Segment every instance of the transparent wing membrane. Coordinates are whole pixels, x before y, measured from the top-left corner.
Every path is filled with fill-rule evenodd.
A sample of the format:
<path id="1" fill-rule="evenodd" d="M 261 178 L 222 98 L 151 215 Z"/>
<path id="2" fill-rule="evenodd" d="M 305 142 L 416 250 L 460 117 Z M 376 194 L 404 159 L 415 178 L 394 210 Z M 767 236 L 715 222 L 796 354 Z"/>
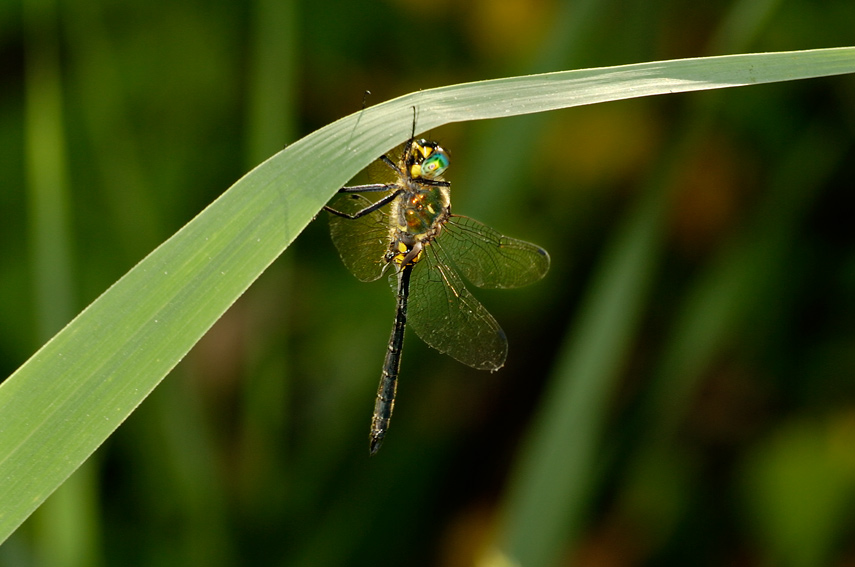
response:
<path id="1" fill-rule="evenodd" d="M 346 267 L 360 280 L 366 282 L 376 280 L 381 276 L 388 265 L 384 258 L 390 242 L 389 216 L 380 209 L 357 219 L 348 219 L 329 213 L 331 237 Z M 330 208 L 352 215 L 373 203 L 359 194 L 342 194 L 331 202 Z"/>
<path id="2" fill-rule="evenodd" d="M 436 242 L 468 281 L 481 288 L 514 288 L 528 285 L 542 278 L 548 270 L 550 261 L 548 254 L 545 250 L 533 244 L 505 236 L 470 217 L 453 215 L 447 223 Z"/>
<path id="3" fill-rule="evenodd" d="M 411 283 L 408 313 L 408 321 L 419 337 L 432 347 L 471 367 L 484 370 L 496 370 L 504 364 L 508 348 L 506 336 L 500 326 L 484 307 L 468 292 L 459 276 L 449 266 L 441 248 L 429 245 L 425 251 L 425 257 L 414 268 Z"/>

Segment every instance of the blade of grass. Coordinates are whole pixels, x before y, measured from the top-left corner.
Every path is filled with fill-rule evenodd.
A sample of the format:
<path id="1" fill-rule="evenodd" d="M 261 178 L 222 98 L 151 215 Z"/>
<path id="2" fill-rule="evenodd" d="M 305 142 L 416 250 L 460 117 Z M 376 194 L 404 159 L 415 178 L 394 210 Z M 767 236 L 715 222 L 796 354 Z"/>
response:
<path id="1" fill-rule="evenodd" d="M 30 236 L 30 251 L 39 343 L 58 331 L 73 313 L 74 299 L 72 235 L 69 207 L 70 196 L 67 150 L 64 127 L 64 106 L 57 24 L 57 7 L 55 3 L 29 0 L 22 5 L 26 36 L 26 87 L 25 126 Z M 39 511 L 32 524 L 34 554 L 42 565 L 53 567 L 70 567 L 99 564 L 98 547 L 100 528 L 97 510 L 96 463 L 91 461 L 78 469 L 75 475 Z"/>
<path id="2" fill-rule="evenodd" d="M 252 26 L 253 43 L 249 68 L 246 116 L 247 164 L 256 165 L 272 152 L 282 148 L 282 141 L 294 139 L 296 116 L 295 103 L 299 71 L 299 7 L 297 1 L 254 0 Z M 245 509 L 264 510 L 275 498 L 264 487 L 274 485 L 276 481 L 266 477 L 288 467 L 274 465 L 274 459 L 280 454 L 276 449 L 287 436 L 287 418 L 284 409 L 289 405 L 292 368 L 288 348 L 277 351 L 274 380 L 257 361 L 264 358 L 259 352 L 267 342 L 254 346 L 253 366 L 248 369 L 241 390 L 241 429 L 244 440 L 239 446 L 252 448 L 253 452 L 265 455 L 266 461 L 262 466 L 253 455 L 240 456 L 239 461 L 245 467 L 239 476 L 243 484 L 240 492 L 245 500 L 242 504 Z M 289 302 L 293 295 L 294 260 L 292 256 L 284 258 L 267 274 L 270 287 L 282 301 Z M 291 318 L 282 316 L 276 332 L 287 336 Z M 267 311 L 269 296 L 256 294 L 257 309 Z"/>
<path id="3" fill-rule="evenodd" d="M 781 157 L 765 191 L 766 195 L 753 214 L 754 223 L 721 249 L 708 268 L 685 293 L 644 395 L 645 400 L 627 427 L 631 455 L 619 470 L 625 489 L 620 507 L 628 517 L 644 519 L 645 539 L 660 541 L 674 536 L 675 527 L 685 512 L 685 492 L 694 457 L 675 441 L 678 428 L 697 399 L 697 392 L 711 361 L 726 348 L 744 337 L 746 324 L 751 327 L 749 335 L 768 336 L 756 326 L 774 326 L 778 320 L 767 299 L 780 296 L 780 282 L 787 280 L 792 269 L 790 251 L 799 248 L 793 241 L 793 227 L 803 221 L 819 188 L 845 153 L 846 144 L 836 143 L 834 133 L 815 126 L 807 129 Z M 652 489 L 657 497 L 650 498 Z"/>
<path id="4" fill-rule="evenodd" d="M 705 368 L 752 311 L 752 306 L 762 303 L 762 297 L 773 294 L 774 281 L 769 281 L 766 274 L 777 273 L 785 250 L 792 249 L 795 244 L 788 239 L 793 233 L 792 227 L 810 210 L 810 199 L 816 195 L 815 190 L 826 177 L 843 154 L 845 147 L 829 143 L 829 134 L 813 128 L 794 142 L 789 152 L 781 161 L 770 184 L 769 196 L 755 214 L 757 221 L 754 227 L 730 246 L 725 247 L 686 297 L 648 392 L 648 423 L 656 424 L 649 433 L 649 443 L 638 444 L 647 447 L 670 443 L 687 409 L 686 402 L 693 399 Z"/>
<path id="5" fill-rule="evenodd" d="M 530 141 L 537 138 L 539 132 L 548 122 L 548 117 L 535 115 L 523 119 L 489 122 L 476 131 L 478 141 L 470 155 L 470 173 L 467 179 L 458 178 L 460 185 L 468 188 L 468 204 L 466 210 L 475 218 L 496 218 L 497 211 L 513 209 L 509 196 L 522 180 L 525 169 L 522 164 L 529 163 L 537 149 Z M 587 39 L 593 30 L 598 29 L 598 21 L 606 16 L 610 4 L 609 0 L 583 0 L 563 3 L 552 21 L 539 53 L 520 71 L 530 73 L 535 73 L 559 67 L 576 66 L 583 58 Z M 495 155 L 503 155 L 502 160 L 496 160 Z"/>
<path id="6" fill-rule="evenodd" d="M 30 236 L 33 278 L 35 289 L 39 340 L 45 340 L 58 331 L 73 311 L 70 243 L 69 194 L 66 148 L 63 126 L 63 101 L 54 7 L 50 2 L 28 2 L 24 3 L 28 34 L 26 72 L 26 146 Z"/>
<path id="7" fill-rule="evenodd" d="M 111 287 L 0 386 L 0 479 L 0 542 L 4 539 L 104 441 L 271 262 L 291 243 L 337 189 L 379 155 L 407 139 L 410 134 L 413 105 L 419 110 L 419 132 L 451 122 L 511 116 L 612 100 L 799 79 L 855 72 L 855 47 L 818 50 L 691 59 L 526 76 L 450 86 L 407 95 L 344 118 L 305 137 L 255 168 Z"/>
<path id="8" fill-rule="evenodd" d="M 553 564 L 566 539 L 575 533 L 595 468 L 596 446 L 612 390 L 623 366 L 639 320 L 646 295 L 655 274 L 655 267 L 661 245 L 663 218 L 668 203 L 666 183 L 653 182 L 608 247 L 571 332 L 559 352 L 565 353 L 557 363 L 536 420 L 532 427 L 505 505 L 503 530 L 496 543 L 496 552 L 508 559 L 496 564 L 541 566 Z"/>
<path id="9" fill-rule="evenodd" d="M 69 66 L 72 70 L 70 85 L 80 109 L 87 138 L 93 146 L 100 186 L 107 188 L 121 187 L 121 190 L 106 191 L 104 197 L 109 208 L 104 223 L 112 232 L 120 248 L 131 258 L 137 258 L 166 234 L 162 214 L 152 196 L 151 173 L 144 171 L 143 148 L 132 124 L 131 104 L 123 90 L 121 58 L 110 36 L 105 4 L 97 2 L 74 2 L 63 4 L 63 33 L 67 34 Z"/>
<path id="10" fill-rule="evenodd" d="M 647 288 L 650 269 L 658 242 L 655 236 L 661 216 L 648 212 L 642 207 L 629 225 L 636 226 L 635 239 L 619 239 L 613 244 L 611 265 L 608 256 L 592 286 L 584 310 L 565 345 L 563 362 L 558 365 L 529 437 L 531 445 L 521 459 L 505 503 L 502 531 L 491 552 L 495 554 L 490 560 L 534 566 L 554 564 L 560 553 L 571 553 L 580 529 L 580 519 L 597 488 L 593 470 L 599 469 L 603 460 L 600 456 L 606 403 L 614 394 L 621 371 L 620 361 L 626 358 L 641 305 L 639 299 Z M 647 192 L 664 183 L 684 154 L 695 142 L 710 120 L 712 108 L 696 104 L 677 137 L 661 155 L 659 167 L 652 168 L 660 178 L 650 180 Z M 738 34 L 732 32 L 735 22 L 758 24 L 771 12 L 772 6 L 747 0 L 734 6 L 716 36 L 716 43 L 748 42 L 759 26 L 742 25 Z M 755 7 L 754 17 L 745 20 L 748 5 Z M 645 259 L 638 245 L 643 242 L 650 248 Z M 620 316 L 614 317 L 613 305 L 623 306 Z M 664 195 L 660 193 L 660 205 L 664 206 Z"/>

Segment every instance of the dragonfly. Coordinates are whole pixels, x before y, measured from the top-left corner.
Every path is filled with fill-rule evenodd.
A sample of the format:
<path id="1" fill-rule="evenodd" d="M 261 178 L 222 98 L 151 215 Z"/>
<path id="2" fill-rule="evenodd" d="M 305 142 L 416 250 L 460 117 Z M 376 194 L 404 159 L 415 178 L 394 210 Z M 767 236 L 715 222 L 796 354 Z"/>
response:
<path id="1" fill-rule="evenodd" d="M 331 237 L 346 267 L 362 282 L 375 281 L 387 273 L 397 300 L 396 313 L 377 392 L 369 439 L 370 455 L 376 454 L 386 436 L 395 404 L 405 330 L 408 325 L 430 346 L 473 368 L 496 371 L 505 364 L 508 346 L 506 335 L 498 323 L 467 289 L 459 274 L 479 288 L 517 288 L 543 279 L 549 268 L 551 258 L 544 249 L 533 244 L 505 236 L 473 219 L 451 213 L 450 186 L 444 175 L 450 164 L 449 153 L 436 142 L 415 137 L 415 126 L 412 137 L 392 154 L 379 157 L 379 167 L 391 174 L 391 182 L 342 187 L 333 202 L 324 207 L 330 214 Z M 382 195 L 374 200 L 366 199 L 366 195 Z"/>

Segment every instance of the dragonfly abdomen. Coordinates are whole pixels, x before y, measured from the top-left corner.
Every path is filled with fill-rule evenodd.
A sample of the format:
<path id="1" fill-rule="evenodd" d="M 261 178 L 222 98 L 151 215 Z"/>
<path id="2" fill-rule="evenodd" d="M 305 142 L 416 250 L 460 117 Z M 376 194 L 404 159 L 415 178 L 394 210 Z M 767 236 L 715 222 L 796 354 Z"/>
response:
<path id="1" fill-rule="evenodd" d="M 397 388 L 397 381 L 400 369 L 401 356 L 406 324 L 410 277 L 414 264 L 408 262 L 398 273 L 397 303 L 395 320 L 384 363 L 376 398 L 370 433 L 370 454 L 374 454 L 379 450 L 388 429 L 394 407 Z"/>

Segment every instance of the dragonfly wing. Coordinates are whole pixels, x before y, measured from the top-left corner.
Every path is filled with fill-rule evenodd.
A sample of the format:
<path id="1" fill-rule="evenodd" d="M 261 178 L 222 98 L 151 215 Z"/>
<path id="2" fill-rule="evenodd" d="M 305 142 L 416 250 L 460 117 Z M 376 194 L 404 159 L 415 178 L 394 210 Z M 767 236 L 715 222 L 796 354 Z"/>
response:
<path id="1" fill-rule="evenodd" d="M 413 269 L 408 310 L 408 322 L 418 335 L 430 346 L 471 367 L 484 370 L 497 370 L 503 365 L 507 354 L 507 340 L 504 332 L 496 321 L 489 313 L 468 291 L 460 278 L 448 264 L 442 250 L 431 244 L 425 248 L 424 257 Z"/>
<path id="2" fill-rule="evenodd" d="M 387 213 L 377 210 L 356 219 L 350 219 L 329 213 L 331 237 L 346 267 L 360 280 L 366 282 L 376 280 L 382 275 L 388 264 L 385 257 L 390 241 L 390 232 Z M 373 203 L 359 194 L 342 194 L 331 202 L 330 208 L 352 215 Z"/>
<path id="3" fill-rule="evenodd" d="M 476 286 L 484 288 L 515 288 L 530 284 L 543 278 L 549 269 L 550 261 L 548 253 L 543 249 L 533 244 L 505 236 L 491 228 L 469 217 L 453 215 L 445 225 L 436 243 L 438 243 L 464 276 Z"/>

